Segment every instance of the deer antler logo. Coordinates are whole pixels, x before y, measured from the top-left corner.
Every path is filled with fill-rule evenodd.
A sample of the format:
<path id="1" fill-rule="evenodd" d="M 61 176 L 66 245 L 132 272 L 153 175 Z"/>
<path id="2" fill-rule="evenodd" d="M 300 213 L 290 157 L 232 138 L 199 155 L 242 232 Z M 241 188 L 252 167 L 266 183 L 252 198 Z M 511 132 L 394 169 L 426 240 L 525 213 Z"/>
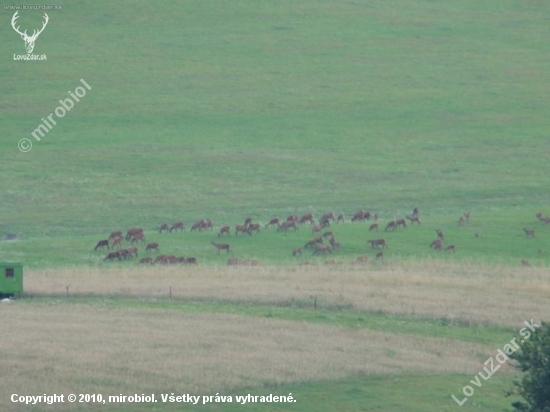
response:
<path id="1" fill-rule="evenodd" d="M 44 13 L 45 20 L 41 29 L 37 31 L 38 30 L 33 30 L 33 36 L 28 36 L 26 32 L 21 32 L 18 27 L 15 26 L 16 20 L 19 16 L 18 15 L 18 11 L 16 11 L 12 18 L 11 24 L 13 28 L 17 33 L 21 35 L 22 38 L 25 42 L 25 47 L 28 54 L 32 53 L 34 48 L 36 39 L 46 26 L 49 20 L 48 14 Z"/>

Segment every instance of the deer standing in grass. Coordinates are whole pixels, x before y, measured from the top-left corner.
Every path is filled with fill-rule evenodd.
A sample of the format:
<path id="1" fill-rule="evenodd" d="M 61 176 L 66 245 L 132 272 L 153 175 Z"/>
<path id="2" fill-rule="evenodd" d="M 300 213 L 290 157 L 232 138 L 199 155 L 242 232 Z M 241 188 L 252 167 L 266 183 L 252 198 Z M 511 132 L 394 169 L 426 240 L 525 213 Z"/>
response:
<path id="1" fill-rule="evenodd" d="M 230 252 L 233 253 L 233 252 L 230 245 L 225 243 L 218 243 L 212 242 L 212 246 L 213 245 L 216 247 L 218 256 L 220 253 L 220 251 L 224 250 L 228 253 L 227 254 Z"/>
<path id="2" fill-rule="evenodd" d="M 109 245 L 109 241 L 108 239 L 106 240 L 100 240 L 96 245 L 94 249 L 95 252 L 96 250 L 97 252 L 98 248 L 104 249 L 102 248 L 107 247 L 107 249 L 110 249 Z"/>
<path id="3" fill-rule="evenodd" d="M 524 228 L 523 230 L 525 233 L 527 238 L 528 237 L 535 237 L 535 230 L 531 229 L 528 229 Z"/>

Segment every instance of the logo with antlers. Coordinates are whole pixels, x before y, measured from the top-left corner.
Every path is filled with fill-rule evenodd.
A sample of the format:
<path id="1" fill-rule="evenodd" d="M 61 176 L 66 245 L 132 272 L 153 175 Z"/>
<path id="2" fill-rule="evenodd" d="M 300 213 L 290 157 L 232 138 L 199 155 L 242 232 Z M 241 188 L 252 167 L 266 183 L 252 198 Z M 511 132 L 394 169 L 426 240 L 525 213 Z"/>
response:
<path id="1" fill-rule="evenodd" d="M 37 31 L 38 30 L 33 30 L 32 36 L 28 36 L 26 32 L 21 32 L 17 26 L 16 28 L 16 20 L 19 16 L 18 15 L 18 11 L 16 11 L 12 18 L 11 24 L 13 28 L 17 33 L 21 35 L 22 38 L 25 42 L 25 47 L 28 54 L 32 53 L 34 48 L 36 39 L 44 29 L 48 23 L 49 19 L 48 14 L 44 13 L 45 20 L 41 29 Z"/>

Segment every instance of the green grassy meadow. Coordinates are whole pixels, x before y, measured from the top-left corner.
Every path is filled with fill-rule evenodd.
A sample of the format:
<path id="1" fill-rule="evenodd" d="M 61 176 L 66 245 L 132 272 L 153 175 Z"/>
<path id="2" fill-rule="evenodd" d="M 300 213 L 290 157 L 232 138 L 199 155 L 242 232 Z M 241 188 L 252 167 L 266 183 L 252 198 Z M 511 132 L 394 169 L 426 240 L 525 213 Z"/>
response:
<path id="1" fill-rule="evenodd" d="M 230 225 L 233 233 L 226 240 L 234 250 L 232 257 L 258 260 L 264 265 L 287 267 L 305 261 L 321 264 L 330 258 L 345 264 L 361 255 L 376 258 L 366 240 L 381 237 L 389 242 L 384 262 L 399 266 L 411 261 L 436 262 L 520 266 L 524 257 L 533 266 L 548 267 L 550 256 L 550 225 L 538 221 L 534 213 L 550 216 L 550 55 L 548 51 L 550 2 L 502 0 L 465 1 L 400 0 L 378 1 L 255 1 L 115 2 L 81 0 L 64 4 L 63 11 L 49 11 L 49 24 L 37 40 L 33 54 L 47 54 L 46 61 L 13 61 L 13 54 L 26 54 L 22 39 L 9 25 L 15 10 L 0 8 L 0 152 L 4 155 L 0 167 L 0 261 L 22 261 L 27 269 L 133 267 L 138 261 L 104 262 L 106 251 L 93 252 L 94 245 L 113 231 L 143 226 L 147 241 L 160 243 L 160 253 L 196 258 L 203 267 L 225 265 L 228 255 L 216 255 L 212 242 L 221 226 Z M 450 410 L 448 387 L 458 391 L 470 379 L 459 374 L 443 376 L 398 376 L 350 377 L 346 380 L 297 383 L 277 389 L 300 394 L 300 410 L 415 411 Z M 270 218 L 314 213 L 317 218 L 327 211 L 345 214 L 348 222 L 330 227 L 341 246 L 330 255 L 315 257 L 310 249 L 295 258 L 291 252 L 314 237 L 308 225 L 286 233 L 263 228 Z M 510 402 L 500 395 L 510 387 L 511 373 L 490 380 L 495 390 L 479 391 L 463 409 L 510 411 Z M 83 78 L 92 89 L 39 141 L 30 135 L 80 83 Z M 219 301 L 215 306 L 179 307 L 181 311 L 264 316 L 263 310 Z M 386 222 L 410 214 L 415 206 L 420 208 L 422 224 L 385 233 Z M 435 336 L 433 318 L 425 323 L 392 324 L 396 333 Z M 274 318 L 302 322 L 319 322 L 299 307 L 271 311 Z M 379 233 L 367 231 L 372 222 L 350 223 L 349 219 L 361 208 L 380 215 Z M 262 224 L 261 234 L 234 236 L 233 228 L 248 216 Z M 41 26 L 42 11 L 21 11 L 18 24 L 30 31 Z M 436 236 L 435 229 L 444 230 L 446 245 L 456 245 L 456 254 L 434 251 L 428 246 Z M 182 220 L 187 226 L 185 233 L 158 234 L 159 225 Z M 331 316 L 330 324 L 355 328 L 354 312 Z M 213 232 L 189 233 L 189 228 L 198 219 L 213 219 Z M 487 331 L 476 343 L 499 345 L 506 333 Z M 360 321 L 372 329 L 388 328 L 372 313 Z M 16 145 L 21 138 L 31 139 L 33 150 L 22 154 Z M 469 224 L 458 226 L 458 217 L 471 210 Z M 446 338 L 462 339 L 464 331 L 444 332 Z M 17 242 L 2 241 L 8 232 L 18 234 Z M 522 228 L 536 229 L 536 237 L 527 239 Z M 139 257 L 156 256 L 140 244 Z M 166 404 L 153 410 L 172 410 Z"/>

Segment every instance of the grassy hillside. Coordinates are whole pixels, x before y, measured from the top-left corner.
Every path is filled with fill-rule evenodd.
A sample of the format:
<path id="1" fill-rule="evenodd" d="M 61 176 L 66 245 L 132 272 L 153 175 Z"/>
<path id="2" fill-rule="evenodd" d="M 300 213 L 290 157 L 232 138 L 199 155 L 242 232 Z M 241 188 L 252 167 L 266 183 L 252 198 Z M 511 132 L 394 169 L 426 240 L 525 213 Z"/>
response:
<path id="1" fill-rule="evenodd" d="M 0 148 L 7 156 L 2 164 L 0 233 L 17 232 L 23 241 L 14 246 L 1 245 L 3 259 L 13 256 L 34 266 L 67 264 L 86 265 L 96 260 L 87 252 L 111 230 L 137 225 L 152 230 L 165 221 L 185 220 L 188 225 L 201 218 L 212 218 L 217 225 L 240 223 L 248 214 L 263 222 L 273 216 L 332 210 L 349 215 L 363 207 L 378 212 L 383 220 L 402 216 L 417 205 L 432 225 L 454 224 L 462 212 L 470 210 L 496 239 L 516 237 L 523 226 L 536 224 L 535 211 L 550 214 L 547 136 L 549 128 L 547 113 L 549 76 L 547 48 L 549 5 L 495 1 L 434 4 L 430 1 L 354 2 L 264 2 L 212 3 L 209 7 L 198 1 L 175 4 L 166 9 L 151 3 L 104 3 L 80 1 L 66 5 L 63 11 L 50 11 L 50 23 L 37 40 L 34 53 L 47 53 L 47 62 L 10 61 L 12 55 L 24 52 L 22 39 L 8 25 L 13 12 L 3 10 L 0 52 L 8 61 L 0 69 L 3 78 L 0 120 L 3 126 Z M 93 89 L 38 143 L 30 134 L 84 78 Z M 497 259 L 529 257 L 548 243 L 510 253 L 516 241 L 481 252 Z M 276 263 L 295 244 L 269 243 L 278 255 L 262 250 L 257 244 L 246 246 L 248 253 Z M 40 12 L 21 12 L 20 24 L 40 25 Z M 35 143 L 30 153 L 19 153 L 16 143 L 25 136 Z M 197 249 L 210 243 L 186 239 L 199 257 L 207 257 Z M 348 242 L 364 245 L 363 232 L 350 237 Z M 416 256 L 420 250 L 403 247 L 398 253 Z M 433 240 L 427 235 L 417 235 L 420 244 Z"/>

